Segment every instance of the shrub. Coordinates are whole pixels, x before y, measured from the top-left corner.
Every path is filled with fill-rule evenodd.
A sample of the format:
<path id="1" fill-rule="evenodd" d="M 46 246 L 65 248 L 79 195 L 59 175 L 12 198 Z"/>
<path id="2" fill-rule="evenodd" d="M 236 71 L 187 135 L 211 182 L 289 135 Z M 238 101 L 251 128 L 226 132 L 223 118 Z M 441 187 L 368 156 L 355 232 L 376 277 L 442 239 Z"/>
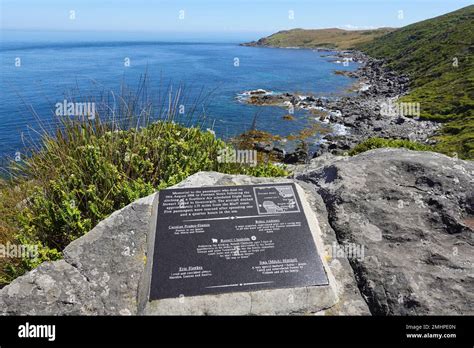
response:
<path id="1" fill-rule="evenodd" d="M 34 259 L 24 259 L 19 262 L 6 262 L 0 271 L 0 285 L 7 283 L 15 277 L 47 260 L 55 260 L 61 257 L 61 252 L 70 242 L 86 233 L 110 214 L 139 198 L 180 182 L 188 176 L 199 171 L 216 171 L 233 174 L 244 174 L 256 176 L 282 176 L 287 174 L 284 168 L 268 163 L 260 163 L 253 167 L 237 163 L 219 163 L 217 159 L 220 151 L 230 145 L 215 137 L 213 132 L 202 130 L 198 127 L 188 127 L 175 123 L 170 117 L 138 127 L 119 129 L 116 123 L 104 122 L 97 116 L 94 120 L 63 120 L 61 125 L 53 134 L 46 132 L 42 135 L 41 147 L 28 155 L 23 162 L 14 164 L 11 169 L 12 177 L 3 189 L 11 196 L 15 188 L 21 187 L 22 204 L 0 205 L 0 211 L 8 220 L 8 224 L 3 224 L 5 234 L 18 243 L 38 246 L 39 256 Z M 127 115 L 130 119 L 126 124 L 135 124 L 134 115 Z"/>
<path id="2" fill-rule="evenodd" d="M 474 89 L 474 62 L 472 58 L 472 52 L 474 32 L 472 21 L 474 14 L 474 6 L 468 6 L 456 11 L 431 19 L 406 26 L 373 41 L 357 47 L 373 57 L 385 59 L 389 67 L 410 76 L 410 93 L 400 98 L 400 102 L 419 102 L 421 106 L 421 119 L 443 123 L 439 135 L 433 139 L 437 141 L 436 150 L 447 155 L 456 155 L 460 158 L 474 160 L 474 101 L 473 97 Z"/>
<path id="3" fill-rule="evenodd" d="M 434 151 L 432 147 L 430 146 L 407 140 L 397 139 L 371 138 L 370 138 L 355 146 L 349 153 L 350 156 L 354 155 L 370 150 L 380 148 L 406 148 L 411 150 L 422 151 Z"/>

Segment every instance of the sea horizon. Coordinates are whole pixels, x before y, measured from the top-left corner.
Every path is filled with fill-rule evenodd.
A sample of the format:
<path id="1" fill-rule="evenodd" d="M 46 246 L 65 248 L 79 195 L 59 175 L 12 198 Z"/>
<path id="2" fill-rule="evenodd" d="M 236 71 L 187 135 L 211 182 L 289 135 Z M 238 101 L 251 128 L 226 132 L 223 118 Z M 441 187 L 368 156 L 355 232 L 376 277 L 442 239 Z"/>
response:
<path id="1" fill-rule="evenodd" d="M 71 38 L 59 33 L 47 36 L 44 31 L 36 34 L 43 40 L 34 39 L 27 30 L 5 39 L 1 50 L 3 75 L 0 81 L 1 87 L 5 91 L 0 98 L 0 121 L 4 125 L 0 131 L 0 156 L 4 161 L 26 150 L 24 144 L 25 137 L 39 140 L 35 130 L 48 127 L 54 123 L 54 104 L 64 102 L 66 97 L 87 99 L 106 91 L 118 91 L 120 84 L 135 85 L 143 74 L 148 74 L 152 93 L 163 93 L 163 86 L 184 86 L 192 100 L 201 91 L 208 93 L 220 89 L 206 105 L 207 122 L 202 126 L 215 130 L 217 136 L 226 139 L 247 131 L 252 125 L 254 117 L 258 115 L 257 128 L 271 133 L 286 136 L 298 133 L 316 119 L 307 112 L 298 109 L 292 122 L 281 119 L 288 111 L 281 107 L 247 105 L 238 100 L 239 95 L 247 91 L 261 89 L 276 93 L 297 92 L 329 97 L 346 93 L 353 82 L 349 77 L 334 74 L 335 70 L 355 70 L 359 64 L 353 63 L 346 67 L 327 56 L 335 51 L 293 50 L 281 48 L 264 49 L 240 46 L 244 39 L 227 42 L 214 38 L 212 42 L 188 41 L 181 36 L 181 41 L 166 41 L 152 40 L 148 37 L 123 38 L 117 34 L 92 39 L 84 35 Z M 73 95 L 72 89 L 89 89 L 93 95 Z M 317 149 L 318 133 L 309 143 L 312 150 Z M 15 66 L 15 61 L 19 57 L 21 66 Z"/>
<path id="2" fill-rule="evenodd" d="M 258 39 L 261 37 L 272 34 L 272 31 L 230 31 L 226 32 L 218 31 L 205 32 L 171 31 L 162 31 L 139 30 L 131 31 L 109 30 L 66 30 L 44 29 L 25 29 L 3 28 L 0 32 L 2 43 L 20 41 L 52 40 L 69 41 L 126 41 L 149 42 L 153 41 L 160 42 L 199 43 L 242 43 Z"/>

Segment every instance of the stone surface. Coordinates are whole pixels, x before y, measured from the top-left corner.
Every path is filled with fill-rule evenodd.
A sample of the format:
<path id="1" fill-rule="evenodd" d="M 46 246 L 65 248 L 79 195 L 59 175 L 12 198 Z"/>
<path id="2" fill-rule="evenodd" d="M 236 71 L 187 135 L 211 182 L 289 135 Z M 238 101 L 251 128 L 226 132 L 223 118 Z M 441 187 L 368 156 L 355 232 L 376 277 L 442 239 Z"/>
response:
<path id="1" fill-rule="evenodd" d="M 299 185 L 305 190 L 307 200 L 312 209 L 317 215 L 323 243 L 324 253 L 324 258 L 328 265 L 335 280 L 335 285 L 339 300 L 334 306 L 318 313 L 322 315 L 371 315 L 367 304 L 361 295 L 354 277 L 352 269 L 347 256 L 338 257 L 332 252 L 335 244 L 339 245 L 334 231 L 328 221 L 328 214 L 323 200 L 316 191 L 314 186 L 306 182 L 298 181 Z"/>
<path id="2" fill-rule="evenodd" d="M 82 314 L 92 314 L 129 315 L 137 313 L 137 293 L 146 258 L 146 240 L 153 195 L 139 200 L 120 210 L 101 222 L 87 234 L 68 245 L 64 251 L 64 260 L 44 263 L 36 269 L 17 279 L 0 291 L 0 314 L 36 314 L 40 315 L 67 314 L 75 315 Z"/>
<path id="3" fill-rule="evenodd" d="M 99 224 L 87 234 L 70 244 L 64 251 L 64 260 L 42 264 L 36 269 L 15 280 L 9 285 L 0 290 L 0 314 L 9 315 L 35 314 L 74 315 L 129 315 L 154 313 L 153 308 L 147 306 L 148 275 L 150 271 L 146 257 L 150 254 L 149 246 L 153 244 L 153 236 L 148 232 L 155 229 L 151 217 L 156 194 L 137 201 L 114 213 Z M 321 309 L 321 303 L 331 305 L 336 297 L 340 300 L 332 307 L 330 314 L 371 314 L 358 291 L 357 286 L 348 261 L 344 259 L 337 263 L 330 263 L 329 268 L 335 276 L 333 280 L 335 292 L 321 292 L 319 288 L 312 291 L 297 289 L 282 289 L 271 294 L 255 292 L 250 296 L 244 292 L 230 297 L 228 293 L 202 298 L 193 303 L 187 298 L 180 301 L 185 303 L 177 307 L 175 302 L 161 303 L 160 313 L 177 314 L 183 313 L 194 314 L 301 314 L 304 307 Z M 228 175 L 212 172 L 203 172 L 192 175 L 176 187 L 253 184 L 292 181 L 288 179 L 258 178 L 240 175 Z M 307 200 L 317 215 L 323 202 L 310 185 L 302 182 L 306 195 L 317 195 Z M 322 255 L 335 238 L 333 231 L 323 224 L 320 250 Z M 219 301 L 219 296 L 228 297 L 225 301 Z M 325 222 L 325 217 L 318 217 Z"/>
<path id="4" fill-rule="evenodd" d="M 378 149 L 352 157 L 322 156 L 305 165 L 293 166 L 295 179 L 256 178 L 239 175 L 226 175 L 213 172 L 202 172 L 191 176 L 176 186 L 181 187 L 223 185 L 238 185 L 292 181 L 296 182 L 304 191 L 310 210 L 316 214 L 320 231 L 319 251 L 330 270 L 337 302 L 332 306 L 320 310 L 315 314 L 334 315 L 374 315 L 474 314 L 473 236 L 474 220 L 474 163 L 428 152 L 415 152 L 402 149 Z M 313 301 L 316 309 L 325 295 L 296 289 L 285 289 L 272 293 L 240 293 L 205 296 L 195 301 L 185 298 L 170 302 L 162 302 L 159 309 L 147 304 L 150 247 L 153 243 L 152 225 L 155 194 L 133 203 L 112 215 L 66 248 L 64 260 L 44 263 L 0 290 L 0 314 L 8 315 L 17 314 L 125 315 L 162 313 L 175 314 L 303 314 Z M 351 244 L 363 247 L 363 258 L 351 258 L 334 253 L 334 247 Z"/>
<path id="5" fill-rule="evenodd" d="M 337 301 L 337 290 L 335 286 L 336 282 L 324 258 L 321 260 L 329 281 L 329 285 L 292 287 L 281 289 L 269 289 L 196 296 L 161 299 L 149 302 L 141 301 L 145 306 L 143 314 L 173 315 L 177 314 L 196 315 L 262 315 L 308 313 L 314 313 L 332 307 Z M 320 253 L 325 250 L 316 216 L 305 198 L 306 194 L 299 185 L 295 185 L 301 200 L 302 208 L 306 216 L 317 249 Z M 240 185 L 239 177 L 231 177 L 232 183 L 225 186 Z M 222 186 L 218 179 L 212 186 Z M 289 182 L 286 178 L 277 182 Z M 147 273 L 153 267 L 147 266 Z M 150 257 L 150 262 L 154 258 Z"/>
<path id="6" fill-rule="evenodd" d="M 329 309 L 320 311 L 319 314 L 342 315 L 370 315 L 370 312 L 365 302 L 358 289 L 356 281 L 349 262 L 347 258 L 343 257 L 335 259 L 335 262 L 328 262 L 328 265 L 334 278 L 334 286 L 336 290 L 336 294 L 339 300 L 334 306 Z M 288 181 L 287 179 L 269 178 L 258 178 L 241 175 L 228 175 L 212 172 L 206 173 L 199 173 L 188 178 L 176 186 L 178 187 L 206 185 L 238 185 L 280 182 Z M 327 222 L 327 212 L 322 199 L 312 185 L 296 180 L 296 181 L 303 189 L 305 193 L 306 199 L 319 220 L 323 245 L 319 247 L 320 253 L 324 255 L 323 259 L 328 261 L 327 252 L 323 254 L 323 250 L 327 251 L 331 249 L 334 242 L 337 242 L 335 233 Z M 298 166 L 292 168 L 298 170 Z"/>
<path id="7" fill-rule="evenodd" d="M 365 258 L 350 260 L 358 281 L 359 287 L 366 299 L 373 314 L 387 315 L 454 314 L 474 314 L 474 276 L 473 272 L 474 252 L 473 246 L 474 196 L 474 164 L 435 153 L 410 151 L 402 149 L 378 149 L 350 158 L 332 157 L 328 156 L 314 163 L 297 168 L 296 174 L 298 178 L 314 185 L 323 199 L 329 214 L 329 223 L 336 233 L 339 243 L 352 243 L 364 247 Z"/>

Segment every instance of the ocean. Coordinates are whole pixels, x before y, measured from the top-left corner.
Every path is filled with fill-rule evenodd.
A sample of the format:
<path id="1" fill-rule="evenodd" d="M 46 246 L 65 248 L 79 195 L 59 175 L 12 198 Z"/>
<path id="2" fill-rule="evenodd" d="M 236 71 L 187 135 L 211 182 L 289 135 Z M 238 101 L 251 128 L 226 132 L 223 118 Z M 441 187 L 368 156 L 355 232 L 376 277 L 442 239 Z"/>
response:
<path id="1" fill-rule="evenodd" d="M 72 96 L 92 97 L 104 91 L 113 91 L 118 94 L 121 84 L 135 86 L 146 71 L 150 94 L 159 94 L 172 85 L 175 90 L 183 85 L 187 101 L 194 100 L 199 94 L 208 96 L 205 105 L 198 105 L 196 113 L 206 113 L 205 127 L 214 129 L 217 136 L 227 139 L 251 128 L 255 117 L 257 129 L 285 136 L 298 133 L 316 118 L 304 110 L 295 112 L 295 120 L 290 121 L 282 119 L 289 111 L 279 107 L 248 105 L 239 101 L 238 96 L 245 91 L 260 89 L 276 92 L 297 92 L 332 97 L 345 94 L 353 81 L 347 77 L 334 74 L 334 70 L 355 70 L 358 65 L 351 62 L 348 67 L 335 63 L 329 52 L 301 49 L 260 48 L 239 46 L 238 42 L 170 42 L 147 40 L 99 40 L 90 38 L 70 40 L 65 37 L 55 40 L 45 39 L 40 35 L 21 37 L 3 37 L 0 52 L 1 60 L 0 91 L 0 159 L 10 158 L 25 149 L 25 140 L 38 138 L 40 127 L 53 127 L 56 121 L 55 106 Z"/>

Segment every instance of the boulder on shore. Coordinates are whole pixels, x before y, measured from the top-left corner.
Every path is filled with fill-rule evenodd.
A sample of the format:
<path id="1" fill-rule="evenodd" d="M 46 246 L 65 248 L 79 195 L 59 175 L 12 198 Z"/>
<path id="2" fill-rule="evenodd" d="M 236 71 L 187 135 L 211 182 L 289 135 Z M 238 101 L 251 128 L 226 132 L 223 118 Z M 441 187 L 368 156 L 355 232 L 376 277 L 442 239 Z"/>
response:
<path id="1" fill-rule="evenodd" d="M 336 233 L 339 243 L 364 247 L 365 254 L 362 259 L 350 259 L 359 287 L 374 315 L 474 315 L 474 163 L 430 152 L 418 152 L 401 149 L 377 149 L 352 157 L 329 157 L 298 168 L 295 176 L 299 179 L 313 184 L 323 199 L 329 214 L 329 223 Z"/>
<path id="2" fill-rule="evenodd" d="M 338 301 L 334 306 L 322 310 L 317 314 L 337 315 L 474 315 L 474 276 L 473 272 L 474 252 L 474 163 L 429 152 L 418 152 L 401 149 L 377 149 L 352 157 L 338 157 L 327 154 L 312 160 L 308 165 L 294 165 L 294 179 L 258 178 L 241 175 L 228 175 L 212 172 L 200 172 L 179 183 L 176 187 L 195 187 L 221 185 L 242 185 L 289 181 L 295 181 L 304 191 L 305 197 L 317 217 L 324 249 L 319 251 L 326 261 L 334 279 Z M 135 315 L 140 314 L 148 246 L 148 236 L 155 194 L 134 202 L 105 219 L 87 234 L 71 243 L 64 251 L 64 260 L 44 263 L 0 290 L 0 315 Z M 275 303 L 275 314 L 309 314 L 295 313 Z M 355 249 L 360 252 L 355 256 L 349 252 Z M 267 301 L 263 296 L 254 301 Z M 341 256 L 335 249 L 344 250 Z"/>

